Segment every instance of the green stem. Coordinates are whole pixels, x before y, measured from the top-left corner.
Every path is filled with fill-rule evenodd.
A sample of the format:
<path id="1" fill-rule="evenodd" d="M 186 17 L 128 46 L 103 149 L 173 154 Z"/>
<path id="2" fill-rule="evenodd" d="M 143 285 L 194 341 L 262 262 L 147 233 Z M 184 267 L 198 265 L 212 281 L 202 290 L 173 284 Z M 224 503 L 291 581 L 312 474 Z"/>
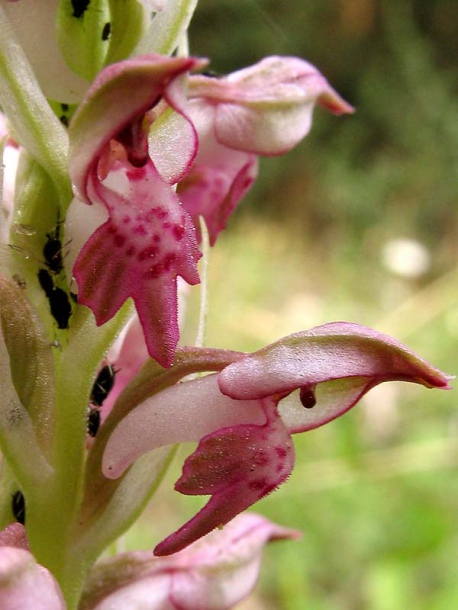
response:
<path id="1" fill-rule="evenodd" d="M 88 569 L 87 560 L 83 553 L 80 557 L 70 556 L 69 550 L 72 544 L 72 534 L 80 512 L 84 486 L 84 471 L 86 455 L 86 429 L 88 401 L 95 374 L 108 349 L 125 323 L 131 312 L 131 306 L 128 302 L 113 319 L 100 327 L 96 327 L 92 313 L 84 307 L 77 307 L 73 317 L 68 346 L 62 354 L 59 369 L 56 373 L 56 432 L 54 450 L 54 457 L 56 466 L 55 489 L 57 501 L 54 506 L 58 512 L 61 546 L 57 543 L 54 550 L 57 558 L 53 566 L 52 572 L 59 582 L 70 609 L 75 606 Z"/>

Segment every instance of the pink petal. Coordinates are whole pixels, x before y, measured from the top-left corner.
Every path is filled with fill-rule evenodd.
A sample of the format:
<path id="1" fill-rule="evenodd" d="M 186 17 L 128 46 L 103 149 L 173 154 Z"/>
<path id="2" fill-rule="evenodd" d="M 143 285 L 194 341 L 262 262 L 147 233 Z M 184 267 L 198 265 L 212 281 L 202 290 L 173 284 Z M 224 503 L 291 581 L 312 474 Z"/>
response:
<path id="1" fill-rule="evenodd" d="M 295 531 L 280 527 L 255 514 L 245 514 L 239 516 L 221 530 L 214 531 L 198 542 L 169 558 L 153 558 L 150 552 L 127 553 L 99 563 L 94 569 L 82 600 L 81 610 L 108 610 L 143 607 L 153 610 L 223 610 L 231 608 L 249 595 L 258 577 L 262 552 L 266 543 L 280 539 L 297 538 L 300 534 Z"/>
<path id="2" fill-rule="evenodd" d="M 313 65 L 299 58 L 273 56 L 264 59 L 256 64 L 220 79 L 214 79 L 203 76 L 191 77 L 190 96 L 205 97 L 217 106 L 215 128 L 218 141 L 228 147 L 262 155 L 276 155 L 285 153 L 296 145 L 310 130 L 314 105 L 319 103 L 336 114 L 353 112 L 353 108 L 340 97 Z"/>
<path id="3" fill-rule="evenodd" d="M 185 462 L 182 475 L 175 486 L 176 490 L 187 495 L 197 495 L 208 494 L 212 496 L 206 506 L 176 532 L 169 536 L 155 548 L 155 555 L 167 555 L 179 551 L 215 528 L 226 524 L 238 514 L 274 490 L 287 479 L 294 465 L 294 450 L 290 436 L 277 413 L 275 402 L 264 401 L 263 407 L 268 417 L 265 426 L 247 425 L 239 425 L 219 430 L 205 437 L 201 440 L 197 449 Z"/>
<path id="4" fill-rule="evenodd" d="M 197 130 L 199 138 L 199 147 L 196 159 L 185 179 L 178 186 L 178 194 L 184 207 L 191 216 L 195 224 L 198 236 L 200 239 L 199 215 L 204 217 L 209 233 L 211 246 L 215 243 L 219 232 L 224 229 L 230 216 L 239 202 L 251 187 L 257 175 L 258 167 L 257 156 L 252 154 L 230 149 L 218 143 L 214 133 L 215 108 L 208 104 L 199 100 L 193 100 L 189 107 L 189 114 Z"/>
<path id="5" fill-rule="evenodd" d="M 358 403 L 362 396 L 377 384 L 365 377 L 350 377 L 321 383 L 313 390 L 314 398 L 314 407 L 304 408 L 304 402 L 300 400 L 299 392 L 294 392 L 279 402 L 278 408 L 283 422 L 291 434 L 307 431 L 321 426 L 341 416 Z"/>
<path id="6" fill-rule="evenodd" d="M 33 557 L 27 550 L 5 546 L 0 548 L 0 608 L 7 610 L 65 610 L 65 605 L 63 597 L 57 584 L 50 572 L 36 563 Z"/>
<path id="7" fill-rule="evenodd" d="M 75 189 L 80 199 L 90 202 L 87 191 L 91 169 L 98 161 L 108 142 L 154 106 L 162 96 L 168 97 L 168 101 L 181 100 L 173 84 L 174 78 L 206 63 L 192 58 L 172 58 L 153 55 L 145 55 L 110 65 L 99 74 L 91 86 L 84 100 L 73 117 L 69 130 L 70 142 L 70 174 Z M 178 165 L 181 167 L 189 165 L 195 154 L 196 139 L 192 125 L 188 121 L 188 129 L 183 140 L 183 145 L 175 154 L 181 156 Z"/>
<path id="8" fill-rule="evenodd" d="M 6 546 L 11 547 L 20 548 L 26 550 L 30 550 L 30 547 L 25 528 L 22 524 L 18 523 L 13 523 L 0 532 L 0 547 Z"/>
<path id="9" fill-rule="evenodd" d="M 448 382 L 451 378 L 435 368 L 395 339 L 366 327 L 346 322 L 336 322 L 327 324 L 284 338 L 225 368 L 219 375 L 219 383 L 222 393 L 236 399 L 255 399 L 268 396 L 285 394 L 304 386 L 313 386 L 322 382 L 351 377 L 363 377 L 372 385 L 390 380 L 409 381 L 427 386 L 448 389 Z"/>
<path id="10" fill-rule="evenodd" d="M 110 217 L 91 237 L 82 249 L 76 261 L 73 272 L 78 284 L 78 301 L 92 309 L 99 326 L 112 317 L 129 297 L 133 298 L 144 333 L 149 354 L 165 366 L 171 365 L 179 335 L 177 319 L 177 275 L 181 276 L 191 285 L 199 281 L 196 263 L 200 256 L 191 220 L 181 206 L 175 193 L 161 178 L 151 162 L 140 168 L 136 168 L 127 163 L 116 162 L 109 176 L 110 187 L 99 181 L 95 175 L 91 177 L 89 194 L 91 198 L 101 201 L 109 211 Z"/>

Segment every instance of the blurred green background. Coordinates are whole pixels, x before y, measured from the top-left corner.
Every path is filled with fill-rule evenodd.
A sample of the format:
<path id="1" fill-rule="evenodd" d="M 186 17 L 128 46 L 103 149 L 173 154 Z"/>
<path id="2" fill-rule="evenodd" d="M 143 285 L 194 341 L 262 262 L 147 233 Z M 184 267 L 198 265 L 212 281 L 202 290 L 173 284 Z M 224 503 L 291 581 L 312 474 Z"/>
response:
<path id="1" fill-rule="evenodd" d="M 450 374 L 457 373 L 458 315 L 457 223 L 458 119 L 458 1 L 446 0 L 201 0 L 191 30 L 191 53 L 211 57 L 211 69 L 221 73 L 233 71 L 272 53 L 302 56 L 317 66 L 334 86 L 358 110 L 353 116 L 337 118 L 317 108 L 311 135 L 291 153 L 278 159 L 263 159 L 259 180 L 210 254 L 208 345 L 252 351 L 286 334 L 335 319 L 354 321 L 391 333 Z M 278 522 L 304 531 L 302 541 L 271 544 L 265 554 L 260 587 L 239 609 L 280 610 L 452 610 L 458 607 L 458 568 L 457 399 L 454 393 L 434 392 L 405 384 L 387 384 L 375 390 L 353 412 L 323 428 L 295 438 L 298 464 L 289 482 L 254 508 Z M 170 491 L 183 459 L 178 460 L 142 526 L 158 524 L 157 506 L 164 516 L 152 537 L 157 539 L 192 515 L 198 501 Z M 132 545 L 151 546 L 151 539 L 142 528 L 132 531 Z M 198 292 L 192 291 L 188 308 L 192 318 L 198 307 Z M 194 342 L 195 325 L 184 334 L 185 342 Z"/>

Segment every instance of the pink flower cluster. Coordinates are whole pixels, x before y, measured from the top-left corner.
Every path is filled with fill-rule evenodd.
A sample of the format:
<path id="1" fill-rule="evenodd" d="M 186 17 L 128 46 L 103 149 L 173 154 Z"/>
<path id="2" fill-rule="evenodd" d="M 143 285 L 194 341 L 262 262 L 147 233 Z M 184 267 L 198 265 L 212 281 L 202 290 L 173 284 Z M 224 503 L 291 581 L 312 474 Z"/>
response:
<path id="1" fill-rule="evenodd" d="M 251 67 L 222 78 L 199 75 L 186 77 L 188 71 L 204 67 L 205 61 L 191 58 L 172 58 L 148 55 L 111 65 L 101 72 L 92 84 L 70 125 L 70 175 L 79 200 L 102 208 L 106 219 L 93 233 L 82 248 L 72 270 L 78 285 L 78 302 L 92 308 L 98 324 L 103 324 L 112 317 L 129 297 L 133 299 L 144 333 L 149 354 L 166 367 L 172 364 L 179 335 L 177 319 L 177 277 L 181 275 L 191 286 L 199 281 L 196 264 L 201 255 L 198 247 L 199 215 L 205 219 L 213 245 L 229 217 L 257 176 L 257 156 L 284 154 L 300 141 L 310 130 L 313 109 L 316 102 L 337 114 L 352 111 L 315 68 L 305 61 L 290 57 L 270 57 Z"/>

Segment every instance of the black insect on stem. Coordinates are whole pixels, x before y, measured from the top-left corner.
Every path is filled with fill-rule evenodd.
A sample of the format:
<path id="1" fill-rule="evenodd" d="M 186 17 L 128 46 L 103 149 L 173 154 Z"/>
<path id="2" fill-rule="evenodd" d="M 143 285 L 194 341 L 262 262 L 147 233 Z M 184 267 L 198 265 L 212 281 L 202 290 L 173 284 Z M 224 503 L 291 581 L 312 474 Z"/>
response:
<path id="1" fill-rule="evenodd" d="M 88 415 L 87 424 L 87 431 L 90 437 L 95 437 L 99 429 L 101 421 L 101 416 L 100 411 L 98 407 L 94 408 L 90 408 Z"/>
<path id="2" fill-rule="evenodd" d="M 113 365 L 104 365 L 100 370 L 94 382 L 90 396 L 90 406 L 87 421 L 87 432 L 91 437 L 95 437 L 99 429 L 101 421 L 100 407 L 101 407 L 114 385 L 115 381 L 116 371 Z"/>
<path id="3" fill-rule="evenodd" d="M 38 272 L 38 279 L 41 287 L 45 293 L 48 300 L 50 294 L 54 289 L 54 284 L 53 279 L 48 270 L 44 269 L 40 269 Z"/>
<path id="4" fill-rule="evenodd" d="M 21 524 L 25 526 L 25 520 L 26 516 L 25 509 L 25 500 L 24 496 L 20 490 L 17 490 L 12 496 L 11 507 L 13 515 L 16 521 Z"/>
<path id="5" fill-rule="evenodd" d="M 97 407 L 101 407 L 103 403 L 114 386 L 116 373 L 117 372 L 112 365 L 104 365 L 97 375 L 91 391 L 90 402 Z"/>
<path id="6" fill-rule="evenodd" d="M 90 3 L 90 0 L 72 0 L 71 5 L 72 3 L 73 13 L 73 17 L 78 18 L 82 17 L 87 9 Z"/>
<path id="7" fill-rule="evenodd" d="M 52 274 L 58 275 L 62 272 L 63 268 L 62 244 L 60 236 L 60 221 L 56 227 L 53 233 L 46 233 L 47 240 L 43 248 L 43 254 L 46 265 Z"/>
<path id="8" fill-rule="evenodd" d="M 70 126 L 69 125 L 69 114 L 68 116 L 69 110 L 69 105 L 65 103 L 61 103 L 60 105 L 62 113 L 59 117 L 60 122 L 66 127 Z"/>
<path id="9" fill-rule="evenodd" d="M 102 31 L 102 35 L 101 37 L 102 41 L 106 41 L 109 39 L 111 32 L 111 24 L 112 23 L 108 22 L 107 23 L 106 22 Z"/>
<path id="10" fill-rule="evenodd" d="M 55 286 L 53 278 L 48 270 L 44 269 L 40 269 L 38 273 L 38 278 L 40 285 L 44 292 L 49 302 L 51 314 L 57 323 L 59 329 L 67 329 L 69 324 L 69 320 L 72 313 L 72 310 L 68 295 L 64 290 L 56 286 Z"/>

